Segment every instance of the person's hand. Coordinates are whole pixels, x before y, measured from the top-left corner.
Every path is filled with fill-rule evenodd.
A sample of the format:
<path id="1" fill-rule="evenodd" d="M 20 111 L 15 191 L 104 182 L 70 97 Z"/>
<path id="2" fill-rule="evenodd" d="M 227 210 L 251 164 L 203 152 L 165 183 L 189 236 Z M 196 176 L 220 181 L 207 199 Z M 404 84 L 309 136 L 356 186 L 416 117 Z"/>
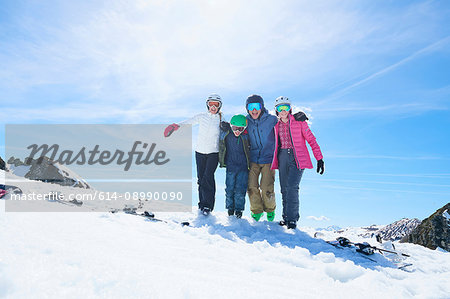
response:
<path id="1" fill-rule="evenodd" d="M 318 160 L 317 163 L 317 174 L 318 172 L 321 176 L 324 172 L 324 162 L 321 158 L 321 160 Z"/>
<path id="2" fill-rule="evenodd" d="M 293 115 L 296 121 L 304 121 L 308 120 L 308 118 L 305 113 L 300 111 L 301 112 L 298 112 L 294 114 Z"/>
<path id="3" fill-rule="evenodd" d="M 225 121 L 222 121 L 220 124 L 220 129 L 223 131 L 227 131 L 231 128 L 229 123 Z"/>
<path id="4" fill-rule="evenodd" d="M 177 125 L 179 124 L 172 123 L 174 124 L 172 124 L 165 128 L 164 132 L 164 136 L 167 137 L 168 137 L 181 126 Z"/>

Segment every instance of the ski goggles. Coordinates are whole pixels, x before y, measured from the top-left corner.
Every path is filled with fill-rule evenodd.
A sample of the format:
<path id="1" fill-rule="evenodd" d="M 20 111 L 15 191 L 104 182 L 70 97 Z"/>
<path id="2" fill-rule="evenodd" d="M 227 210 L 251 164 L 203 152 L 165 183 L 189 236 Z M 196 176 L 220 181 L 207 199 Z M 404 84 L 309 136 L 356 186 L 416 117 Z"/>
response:
<path id="1" fill-rule="evenodd" d="M 255 110 L 261 110 L 261 104 L 259 103 L 250 103 L 247 105 L 247 109 L 250 111 L 257 109 Z"/>
<path id="2" fill-rule="evenodd" d="M 215 106 L 217 108 L 221 107 L 220 106 L 220 102 L 216 101 L 208 101 L 208 106 L 210 107 Z"/>
<path id="3" fill-rule="evenodd" d="M 243 133 L 246 128 L 247 127 L 235 126 L 231 126 L 231 128 L 233 131 L 237 131 Z"/>
<path id="4" fill-rule="evenodd" d="M 280 105 L 276 107 L 276 109 L 278 112 L 285 111 L 289 111 L 291 108 L 291 106 L 286 104 L 282 105 Z"/>

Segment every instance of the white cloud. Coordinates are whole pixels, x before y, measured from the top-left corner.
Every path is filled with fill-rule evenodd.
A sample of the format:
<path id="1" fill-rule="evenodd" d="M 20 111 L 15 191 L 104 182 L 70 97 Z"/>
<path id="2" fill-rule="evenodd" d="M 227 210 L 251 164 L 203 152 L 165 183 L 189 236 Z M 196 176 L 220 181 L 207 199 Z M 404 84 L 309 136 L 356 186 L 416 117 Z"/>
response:
<path id="1" fill-rule="evenodd" d="M 316 221 L 329 221 L 331 220 L 327 217 L 322 215 L 323 216 L 316 217 L 318 216 L 307 216 L 307 219 L 310 219 Z"/>
<path id="2" fill-rule="evenodd" d="M 203 98 L 213 90 L 224 96 L 230 93 L 247 95 L 254 90 L 283 90 L 293 86 L 324 85 L 343 76 L 345 61 L 354 63 L 371 43 L 370 51 L 380 51 L 370 56 L 377 57 L 393 48 L 408 45 L 408 39 L 420 40 L 410 30 L 432 31 L 434 24 L 420 27 L 407 26 L 416 23 L 417 14 L 434 9 L 423 5 L 413 5 L 405 12 L 367 12 L 356 4 L 344 4 L 339 1 L 315 2 L 301 1 L 185 1 L 115 1 L 86 3 L 68 2 L 51 7 L 46 15 L 33 14 L 39 7 L 20 10 L 24 15 L 16 16 L 17 37 L 3 41 L 0 53 L 0 81 L 6 92 L 0 101 L 12 107 L 11 98 L 25 99 L 26 108 L 40 109 L 41 105 L 79 109 L 85 111 L 84 118 L 98 119 L 102 116 L 115 115 L 125 121 L 141 122 L 156 116 L 162 118 L 169 112 L 174 117 L 191 115 L 203 107 Z M 59 91 L 55 96 L 60 101 L 36 103 L 36 97 L 29 97 L 29 91 L 41 88 Z M 388 30 L 402 17 L 401 35 Z M 67 90 L 78 92 L 77 99 L 67 99 Z M 233 104 L 243 102 L 230 99 Z M 373 77 L 383 70 L 363 80 Z M 421 39 L 431 38 L 425 35 Z"/>
<path id="3" fill-rule="evenodd" d="M 79 19 L 72 17 L 61 23 L 52 19 L 31 18 L 24 30 L 29 32 L 29 40 L 6 43 L 3 54 L 5 66 L 0 77 L 8 77 L 10 84 L 24 92 L 33 87 L 52 85 L 56 87 L 63 85 L 75 86 L 86 97 L 78 101 L 91 104 L 93 99 L 103 105 L 110 107 L 122 105 L 126 108 L 145 109 L 164 106 L 167 101 L 181 103 L 204 97 L 212 89 L 225 92 L 229 90 L 253 90 L 268 85 L 283 84 L 311 76 L 312 65 L 320 61 L 320 57 L 337 45 L 356 38 L 353 27 L 359 20 L 354 14 L 348 12 L 337 2 L 329 5 L 265 1 L 201 1 L 189 2 L 171 1 L 133 2 L 111 1 L 107 6 L 89 7 L 92 11 L 78 11 L 72 5 L 60 6 L 58 13 L 63 20 L 66 15 L 80 15 Z M 158 109 L 151 109 L 150 113 L 158 114 Z M 21 53 L 18 57 L 7 53 Z"/>

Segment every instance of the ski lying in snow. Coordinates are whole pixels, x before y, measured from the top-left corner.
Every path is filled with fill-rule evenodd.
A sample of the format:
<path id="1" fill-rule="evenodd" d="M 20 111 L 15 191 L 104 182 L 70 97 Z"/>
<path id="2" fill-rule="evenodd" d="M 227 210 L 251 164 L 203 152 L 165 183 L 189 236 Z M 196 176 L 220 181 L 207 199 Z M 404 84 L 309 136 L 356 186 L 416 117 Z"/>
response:
<path id="1" fill-rule="evenodd" d="M 145 211 L 142 213 L 137 215 L 144 217 L 152 221 L 162 222 L 166 223 L 170 223 L 168 221 L 156 218 L 155 217 L 154 213 L 148 212 L 149 211 Z M 175 220 L 171 220 L 171 221 L 181 225 L 182 226 L 190 226 L 190 224 L 188 221 L 184 221 L 180 222 Z"/>
<path id="2" fill-rule="evenodd" d="M 84 203 L 83 202 L 75 199 L 71 200 L 65 200 L 64 198 L 64 194 L 58 191 L 50 191 L 49 193 L 45 195 L 44 199 L 50 202 L 55 202 L 71 206 L 80 206 Z"/>
<path id="3" fill-rule="evenodd" d="M 143 217 L 151 221 L 157 222 L 168 223 L 173 222 L 182 226 L 190 226 L 190 224 L 188 221 L 184 221 L 180 222 L 175 220 L 165 221 L 167 220 L 160 219 L 155 217 L 154 213 L 146 211 L 145 211 L 142 213 L 137 213 L 135 208 L 124 208 L 123 211 L 124 212 L 127 214 Z M 119 211 L 117 210 L 112 210 L 111 213 L 116 213 Z"/>
<path id="4" fill-rule="evenodd" d="M 399 266 L 398 265 L 398 269 L 403 270 L 407 271 L 406 270 L 406 267 L 412 266 L 414 264 L 410 263 L 406 263 L 406 264 Z"/>
<path id="5" fill-rule="evenodd" d="M 327 243 L 339 249 L 343 249 L 356 248 L 356 252 L 364 254 L 360 256 L 362 257 L 373 262 L 377 263 L 377 261 L 367 256 L 371 254 L 363 253 L 364 252 L 357 250 L 359 249 L 355 247 L 350 245 L 345 245 L 345 246 L 340 243 L 340 242 L 336 240 L 337 241 L 324 241 Z"/>
<path id="6" fill-rule="evenodd" d="M 378 251 L 382 254 L 384 252 L 392 253 L 398 255 L 400 255 L 406 257 L 410 257 L 410 255 L 396 251 L 383 249 L 384 248 L 380 248 L 373 246 L 366 242 L 360 243 L 355 243 L 344 237 L 339 237 L 334 241 L 325 241 L 328 243 L 332 245 L 338 245 L 342 247 L 355 247 L 357 252 L 360 252 L 366 255 L 371 255 Z M 317 233 L 315 233 L 314 237 L 316 238 L 317 237 Z"/>
<path id="7" fill-rule="evenodd" d="M 366 242 L 362 243 L 354 243 L 349 240 L 343 237 L 339 237 L 335 240 L 338 241 L 341 245 L 345 246 L 348 245 L 355 246 L 357 251 L 367 255 L 371 255 L 372 254 L 376 251 L 378 251 L 382 254 L 384 252 L 392 253 L 398 255 L 404 256 L 406 257 L 410 257 L 409 255 L 396 251 L 388 250 L 380 248 L 373 246 Z"/>
<path id="8" fill-rule="evenodd" d="M 381 255 L 384 252 L 395 254 L 398 256 L 410 257 L 410 255 L 396 251 L 392 250 L 388 250 L 380 248 L 373 246 L 366 242 L 360 243 L 355 243 L 344 237 L 339 237 L 334 241 L 324 241 L 327 243 L 337 248 L 343 249 L 346 248 L 354 248 L 356 252 L 362 253 L 364 257 L 374 262 L 378 262 L 368 257 L 369 255 L 373 255 L 377 250 Z M 398 269 L 406 271 L 406 267 L 412 266 L 411 262 L 400 265 L 398 265 Z M 399 262 L 391 259 L 387 259 L 396 264 Z M 315 232 L 314 237 L 316 238 L 319 234 Z"/>

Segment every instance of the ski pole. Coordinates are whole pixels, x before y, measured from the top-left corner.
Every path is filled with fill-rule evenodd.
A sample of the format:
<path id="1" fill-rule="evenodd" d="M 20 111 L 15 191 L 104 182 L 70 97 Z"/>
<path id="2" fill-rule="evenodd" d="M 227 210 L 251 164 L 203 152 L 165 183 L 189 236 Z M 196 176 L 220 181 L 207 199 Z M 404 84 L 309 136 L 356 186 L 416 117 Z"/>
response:
<path id="1" fill-rule="evenodd" d="M 340 237 L 336 239 L 342 247 L 343 246 L 351 245 L 358 246 L 358 248 L 360 244 L 363 245 L 362 243 L 356 243 L 352 242 L 348 239 L 344 237 Z M 404 257 L 409 257 L 411 256 L 403 253 L 378 248 L 374 246 L 369 245 L 369 247 L 375 250 L 387 252 L 392 253 L 399 255 L 406 256 Z"/>

